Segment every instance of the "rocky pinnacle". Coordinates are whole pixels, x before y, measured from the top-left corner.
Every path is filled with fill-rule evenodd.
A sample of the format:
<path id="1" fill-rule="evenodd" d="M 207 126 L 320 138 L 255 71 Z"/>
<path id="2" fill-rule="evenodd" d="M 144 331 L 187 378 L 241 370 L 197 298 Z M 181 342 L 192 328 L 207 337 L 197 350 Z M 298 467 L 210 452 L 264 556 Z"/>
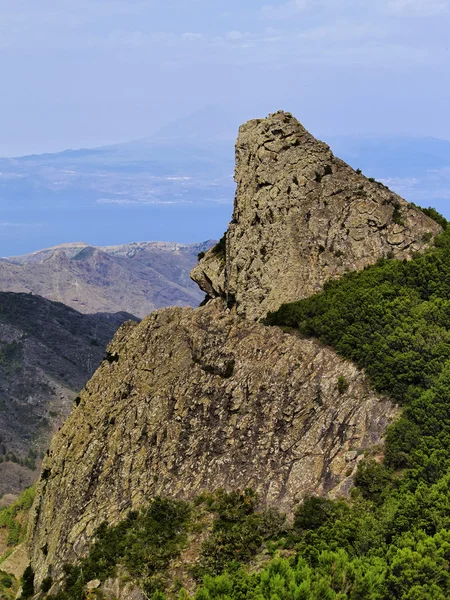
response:
<path id="1" fill-rule="evenodd" d="M 190 274 L 209 297 L 222 297 L 229 306 L 235 303 L 240 316 L 251 319 L 258 319 L 279 308 L 280 304 L 306 297 L 320 290 L 328 279 L 339 277 L 348 270 L 359 270 L 383 257 L 407 258 L 415 251 L 423 250 L 441 228 L 418 208 L 410 204 L 380 183 L 368 179 L 335 156 L 326 144 L 317 140 L 290 114 L 280 111 L 263 120 L 251 120 L 240 128 L 236 148 L 236 164 L 235 177 L 237 186 L 233 215 L 226 236 L 224 252 L 209 251 Z"/>

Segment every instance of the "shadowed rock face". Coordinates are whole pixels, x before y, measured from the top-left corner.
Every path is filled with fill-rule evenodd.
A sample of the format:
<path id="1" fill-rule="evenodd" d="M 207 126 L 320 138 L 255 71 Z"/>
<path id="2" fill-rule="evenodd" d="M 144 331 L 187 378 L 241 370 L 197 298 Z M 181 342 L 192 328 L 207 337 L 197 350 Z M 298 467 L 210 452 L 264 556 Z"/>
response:
<path id="1" fill-rule="evenodd" d="M 240 128 L 236 149 L 236 176 L 237 188 L 233 216 L 227 232 L 225 253 L 208 252 L 190 275 L 210 297 L 223 297 L 230 304 L 235 301 L 239 315 L 249 319 L 258 319 L 279 308 L 280 304 L 306 297 L 320 290 L 327 279 L 340 277 L 347 270 L 359 270 L 383 257 L 408 258 L 412 252 L 424 249 L 429 243 L 429 233 L 435 235 L 441 228 L 416 208 L 381 184 L 369 180 L 335 157 L 327 145 L 317 140 L 289 113 L 279 112 L 264 120 L 252 120 Z"/>
<path id="2" fill-rule="evenodd" d="M 56 576 L 64 563 L 83 553 L 97 526 L 104 520 L 117 521 L 131 509 L 141 506 L 158 494 L 192 499 L 203 490 L 255 488 L 264 503 L 289 511 L 308 493 L 339 495 L 347 493 L 357 461 L 357 451 L 377 443 L 396 411 L 388 400 L 377 397 L 369 388 L 363 372 L 315 341 L 302 339 L 258 324 L 243 321 L 216 301 L 196 310 L 175 308 L 155 312 L 139 325 L 125 324 L 108 349 L 109 360 L 105 361 L 81 394 L 81 402 L 54 440 L 49 455 L 44 461 L 31 535 L 33 566 L 41 579 L 52 564 L 51 575 Z M 338 393 L 338 377 L 345 376 L 350 386 L 344 393 Z"/>

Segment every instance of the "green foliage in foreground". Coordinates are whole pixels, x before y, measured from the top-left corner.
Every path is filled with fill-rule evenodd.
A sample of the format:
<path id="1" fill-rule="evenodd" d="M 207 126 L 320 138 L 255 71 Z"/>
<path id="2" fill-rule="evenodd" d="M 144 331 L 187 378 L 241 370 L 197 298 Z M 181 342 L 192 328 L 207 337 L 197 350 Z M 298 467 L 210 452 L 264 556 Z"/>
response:
<path id="1" fill-rule="evenodd" d="M 131 577 L 141 582 L 142 587 L 146 594 L 152 594 L 164 585 L 163 576 L 171 560 L 178 556 L 186 535 L 190 509 L 188 504 L 181 501 L 156 498 L 146 509 L 139 512 L 130 512 L 127 518 L 114 527 L 110 527 L 105 523 L 100 526 L 96 533 L 96 541 L 92 546 L 88 556 L 77 566 L 69 565 L 65 567 L 65 585 L 63 590 L 54 596 L 47 596 L 56 600 L 84 600 L 86 595 L 85 586 L 90 580 L 97 579 L 103 581 L 117 574 L 118 565 L 124 566 Z"/>
<path id="2" fill-rule="evenodd" d="M 1 570 L 0 571 L 0 598 L 3 600 L 15 600 L 19 587 L 18 581 L 15 578 L 15 577 Z"/>
<path id="3" fill-rule="evenodd" d="M 36 488 L 32 487 L 25 490 L 13 504 L 0 510 L 0 528 L 5 528 L 7 531 L 7 545 L 12 548 L 24 540 L 26 534 L 27 520 L 27 514 L 33 502 Z"/>
<path id="4" fill-rule="evenodd" d="M 228 569 L 232 569 L 242 563 L 246 563 L 252 559 L 260 549 L 264 541 L 275 536 L 284 530 L 285 516 L 275 510 L 271 509 L 261 512 L 257 511 L 258 497 L 251 489 L 241 492 L 226 493 L 220 490 L 214 494 L 200 497 L 196 503 L 205 501 L 209 511 L 215 515 L 212 532 L 202 545 L 199 563 L 193 570 L 193 574 L 198 581 L 205 575 L 219 575 Z"/>
<path id="5" fill-rule="evenodd" d="M 450 231 L 447 227 L 430 251 L 409 261 L 384 260 L 361 272 L 346 275 L 342 280 L 329 283 L 320 295 L 282 307 L 267 318 L 267 323 L 296 329 L 309 336 L 315 336 L 364 368 L 376 389 L 404 405 L 404 415 L 388 432 L 384 465 L 368 459 L 359 466 L 351 503 L 310 498 L 297 508 L 293 526 L 286 531 L 276 517 L 255 512 L 256 500 L 250 492 L 202 499 L 215 515 L 211 536 L 204 542 L 195 576 L 202 579 L 193 600 L 445 600 L 450 598 Z M 147 588 L 155 600 L 163 600 L 162 587 Z M 345 393 L 347 389 L 345 378 L 339 378 L 337 393 Z M 79 599 L 83 596 L 58 595 L 59 600 Z M 178 594 L 179 600 L 187 600 L 189 595 L 183 588 Z"/>
<path id="6" fill-rule="evenodd" d="M 87 557 L 78 566 L 66 565 L 64 589 L 53 596 L 45 596 L 50 600 L 84 600 L 86 593 L 86 583 L 96 578 L 103 582 L 110 577 L 123 576 L 135 582 L 147 596 L 161 597 L 161 592 L 174 580 L 170 576 L 169 567 L 172 560 L 177 558 L 188 543 L 188 534 L 206 536 L 199 551 L 199 559 L 188 575 L 199 580 L 205 576 L 218 575 L 227 570 L 235 572 L 241 564 L 248 562 L 260 549 L 264 541 L 282 533 L 286 517 L 275 510 L 257 511 L 258 497 L 250 490 L 228 493 L 219 490 L 212 494 L 204 494 L 193 503 L 157 498 L 143 511 L 130 513 L 126 519 L 111 528 L 105 523 L 97 530 L 94 542 Z M 41 588 L 43 592 L 49 591 L 52 581 L 48 577 Z M 213 515 L 212 528 L 207 517 L 208 513 Z M 28 572 L 28 580 L 32 580 L 32 573 Z"/>

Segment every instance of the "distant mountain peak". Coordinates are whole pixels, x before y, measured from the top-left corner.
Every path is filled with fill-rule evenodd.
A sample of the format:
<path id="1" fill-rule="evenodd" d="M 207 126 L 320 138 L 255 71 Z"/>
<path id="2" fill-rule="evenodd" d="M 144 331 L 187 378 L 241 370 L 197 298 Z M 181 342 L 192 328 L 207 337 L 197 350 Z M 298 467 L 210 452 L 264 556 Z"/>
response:
<path id="1" fill-rule="evenodd" d="M 198 110 L 184 117 L 179 118 L 163 126 L 143 141 L 178 141 L 184 144 L 193 142 L 204 141 L 230 141 L 234 142 L 239 125 L 239 119 L 237 119 L 225 110 L 219 107 L 210 105 Z"/>

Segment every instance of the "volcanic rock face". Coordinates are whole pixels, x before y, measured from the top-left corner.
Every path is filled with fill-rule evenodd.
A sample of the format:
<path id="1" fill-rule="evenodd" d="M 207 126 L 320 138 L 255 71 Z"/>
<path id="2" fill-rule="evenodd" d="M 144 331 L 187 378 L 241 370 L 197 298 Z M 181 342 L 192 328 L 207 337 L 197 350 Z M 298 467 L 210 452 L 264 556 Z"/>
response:
<path id="1" fill-rule="evenodd" d="M 278 113 L 263 121 L 252 121 L 241 128 L 237 148 L 237 193 L 233 217 L 225 242 L 212 249 L 193 271 L 193 277 L 213 300 L 198 310 L 175 308 L 155 312 L 138 325 L 125 324 L 109 347 L 107 358 L 84 390 L 78 407 L 55 438 L 44 462 L 30 525 L 30 552 L 38 586 L 48 574 L 57 579 L 64 563 L 84 554 L 98 525 L 104 520 L 114 523 L 158 494 L 191 499 L 206 490 L 254 487 L 263 503 L 289 511 L 307 494 L 346 495 L 362 450 L 379 443 L 396 410 L 389 400 L 371 392 L 363 372 L 318 343 L 254 322 L 283 302 L 311 295 L 330 277 L 337 277 L 348 269 L 359 269 L 386 255 L 408 258 L 412 251 L 425 248 L 440 226 L 385 188 L 364 178 L 332 155 L 328 147 L 312 138 L 289 114 Z"/>
<path id="2" fill-rule="evenodd" d="M 264 120 L 253 120 L 241 127 L 236 148 L 236 172 L 237 189 L 233 216 L 226 237 L 225 252 L 209 251 L 190 275 L 210 297 L 223 297 L 230 305 L 235 301 L 239 315 L 249 319 L 257 319 L 278 308 L 284 302 L 294 301 L 319 291 L 327 279 L 340 277 L 347 270 L 359 270 L 383 257 L 405 258 L 429 245 L 430 235 L 440 232 L 440 227 L 420 211 L 379 183 L 369 180 L 333 155 L 329 147 L 311 136 L 290 113 L 279 112 Z"/>
<path id="3" fill-rule="evenodd" d="M 109 361 L 105 361 L 82 393 L 80 405 L 54 440 L 49 455 L 44 461 L 32 529 L 33 564 L 39 578 L 59 574 L 62 564 L 83 553 L 97 526 L 104 520 L 114 522 L 124 517 L 129 510 L 143 505 L 155 495 L 195 498 L 202 490 L 255 488 L 264 503 L 289 511 L 306 493 L 346 494 L 356 465 L 358 451 L 377 443 L 396 411 L 388 400 L 379 398 L 369 388 L 363 372 L 315 341 L 302 339 L 255 323 L 244 322 L 230 311 L 223 311 L 220 300 L 196 310 L 175 308 L 155 312 L 139 325 L 124 324 L 108 350 Z M 343 394 L 338 391 L 338 377 L 345 377 L 350 386 Z"/>

